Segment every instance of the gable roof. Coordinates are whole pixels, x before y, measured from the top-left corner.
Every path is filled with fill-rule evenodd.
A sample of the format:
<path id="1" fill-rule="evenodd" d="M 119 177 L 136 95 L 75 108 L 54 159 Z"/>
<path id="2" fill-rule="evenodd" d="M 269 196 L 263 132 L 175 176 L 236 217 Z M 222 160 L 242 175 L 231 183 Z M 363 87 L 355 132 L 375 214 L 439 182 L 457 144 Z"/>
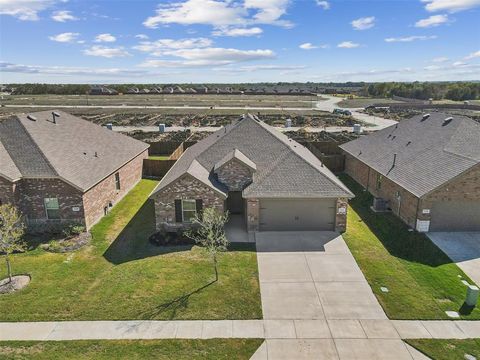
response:
<path id="1" fill-rule="evenodd" d="M 449 121 L 444 121 L 452 116 L 444 113 L 432 113 L 427 119 L 419 115 L 403 121 L 395 125 L 339 146 L 348 153 L 418 197 L 424 196 L 438 187 L 480 163 L 480 124 L 467 117 L 455 116 Z M 396 157 L 394 167 L 393 165 L 394 157 Z"/>
<path id="2" fill-rule="evenodd" d="M 254 162 L 252 161 L 238 149 L 234 149 L 234 150 L 228 153 L 225 157 L 215 164 L 214 169 L 216 171 L 221 168 L 235 158 L 246 166 L 255 171 L 256 170 L 256 166 Z"/>
<path id="3" fill-rule="evenodd" d="M 254 180 L 243 192 L 244 197 L 338 197 L 353 197 L 353 195 L 343 183 L 339 180 L 306 148 L 271 127 L 249 115 L 236 123 L 225 127 L 187 149 L 154 190 L 152 195 L 165 188 L 185 173 L 194 159 L 211 175 L 216 165 L 233 156 L 237 156 L 253 163 L 256 168 Z M 212 186 L 219 188 L 219 183 L 212 182 Z M 215 177 L 209 176 L 210 182 Z"/>
<path id="4" fill-rule="evenodd" d="M 11 180 L 22 178 L 59 178 L 83 191 L 87 190 L 134 158 L 148 148 L 147 144 L 104 128 L 87 121 L 64 112 L 57 111 L 60 116 L 56 118 L 56 123 L 53 123 L 51 111 L 43 111 L 30 114 L 36 121 L 29 119 L 26 114 L 20 114 L 0 121 L 0 157 L 10 161 L 0 163 L 0 174 Z"/>

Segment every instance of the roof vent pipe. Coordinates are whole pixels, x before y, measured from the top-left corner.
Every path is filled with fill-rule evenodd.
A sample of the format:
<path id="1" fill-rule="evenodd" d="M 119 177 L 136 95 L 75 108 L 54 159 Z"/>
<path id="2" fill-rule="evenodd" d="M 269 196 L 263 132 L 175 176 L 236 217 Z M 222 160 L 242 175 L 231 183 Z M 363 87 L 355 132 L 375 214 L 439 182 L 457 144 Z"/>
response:
<path id="1" fill-rule="evenodd" d="M 60 114 L 56 112 L 52 112 L 51 114 L 52 114 L 53 123 L 56 124 L 56 117 L 60 117 Z"/>

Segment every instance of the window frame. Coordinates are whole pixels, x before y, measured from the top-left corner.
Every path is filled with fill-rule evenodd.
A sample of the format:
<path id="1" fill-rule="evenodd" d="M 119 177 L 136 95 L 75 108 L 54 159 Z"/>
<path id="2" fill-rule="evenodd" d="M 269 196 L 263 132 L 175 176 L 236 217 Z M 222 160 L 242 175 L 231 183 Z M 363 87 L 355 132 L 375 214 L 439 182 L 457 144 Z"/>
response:
<path id="1" fill-rule="evenodd" d="M 43 199 L 44 207 L 46 216 L 48 220 L 59 220 L 61 219 L 60 212 L 60 206 L 59 199 L 56 197 L 49 197 Z M 52 200 L 56 201 L 57 208 L 49 208 L 47 204 L 48 203 L 54 201 Z M 51 216 L 50 213 L 51 215 L 50 211 L 56 211 L 57 216 Z"/>
<path id="2" fill-rule="evenodd" d="M 116 190 L 121 190 L 121 181 L 119 172 L 116 172 L 114 175 L 115 180 L 115 184 Z"/>
<path id="3" fill-rule="evenodd" d="M 197 204 L 196 200 L 192 199 L 183 199 L 181 200 L 182 214 L 182 222 L 186 223 L 190 223 L 194 222 L 192 220 L 197 214 Z M 191 209 L 185 210 L 185 206 L 183 205 L 186 203 L 191 204 L 193 203 L 194 210 Z M 194 212 L 193 213 L 193 216 L 189 217 L 188 221 L 185 217 L 185 212 L 190 213 Z"/>

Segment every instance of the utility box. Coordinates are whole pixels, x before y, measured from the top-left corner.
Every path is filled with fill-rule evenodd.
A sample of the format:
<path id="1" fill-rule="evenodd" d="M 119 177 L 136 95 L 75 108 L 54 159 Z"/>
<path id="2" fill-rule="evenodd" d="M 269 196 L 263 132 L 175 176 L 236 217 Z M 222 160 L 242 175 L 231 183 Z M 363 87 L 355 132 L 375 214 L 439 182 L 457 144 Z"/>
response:
<path id="1" fill-rule="evenodd" d="M 480 290 L 477 286 L 473 285 L 468 285 L 467 290 L 466 299 L 465 301 L 466 305 L 473 307 L 475 307 L 478 301 Z"/>
<path id="2" fill-rule="evenodd" d="M 164 133 L 165 131 L 165 124 L 159 124 L 159 131 L 160 133 Z"/>

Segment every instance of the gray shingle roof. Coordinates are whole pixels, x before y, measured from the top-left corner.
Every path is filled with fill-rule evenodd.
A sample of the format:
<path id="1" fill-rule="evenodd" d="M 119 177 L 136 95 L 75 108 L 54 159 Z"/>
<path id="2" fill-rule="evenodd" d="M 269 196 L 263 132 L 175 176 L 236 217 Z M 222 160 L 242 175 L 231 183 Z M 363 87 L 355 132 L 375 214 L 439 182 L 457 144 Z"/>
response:
<path id="1" fill-rule="evenodd" d="M 452 115 L 441 113 L 432 113 L 430 117 L 422 121 L 422 115 L 416 116 L 410 119 L 402 121 L 398 124 L 342 145 L 342 149 L 401 186 L 418 197 L 424 196 L 441 185 L 480 163 L 480 124 L 466 117 L 456 116 L 449 123 L 444 120 Z M 392 167 L 395 153 L 396 155 L 395 167 Z"/>
<path id="2" fill-rule="evenodd" d="M 264 123 L 256 120 L 251 116 L 247 116 L 245 119 L 221 129 L 188 149 L 186 151 L 159 184 L 153 193 L 162 190 L 185 173 L 194 159 L 211 174 L 215 166 L 236 149 L 256 165 L 256 171 L 253 183 L 242 192 L 245 197 L 353 197 L 352 193 L 307 149 Z"/>
<path id="3" fill-rule="evenodd" d="M 253 162 L 245 155 L 239 150 L 238 149 L 234 149 L 234 150 L 228 153 L 225 157 L 215 164 L 214 169 L 215 171 L 221 168 L 231 160 L 236 159 L 240 161 L 248 167 L 252 169 L 252 170 L 256 170 L 256 166 L 254 162 Z"/>
<path id="4" fill-rule="evenodd" d="M 38 120 L 33 122 L 23 114 L 0 121 L 0 140 L 22 177 L 58 177 L 83 191 L 87 190 L 147 149 L 148 145 L 144 143 L 104 128 L 64 112 L 57 111 L 60 115 L 56 120 L 56 125 L 52 120 L 52 115 L 50 111 L 44 111 L 31 114 Z M 2 161 L 0 168 L 0 173 L 12 172 L 12 165 L 4 166 Z"/>

